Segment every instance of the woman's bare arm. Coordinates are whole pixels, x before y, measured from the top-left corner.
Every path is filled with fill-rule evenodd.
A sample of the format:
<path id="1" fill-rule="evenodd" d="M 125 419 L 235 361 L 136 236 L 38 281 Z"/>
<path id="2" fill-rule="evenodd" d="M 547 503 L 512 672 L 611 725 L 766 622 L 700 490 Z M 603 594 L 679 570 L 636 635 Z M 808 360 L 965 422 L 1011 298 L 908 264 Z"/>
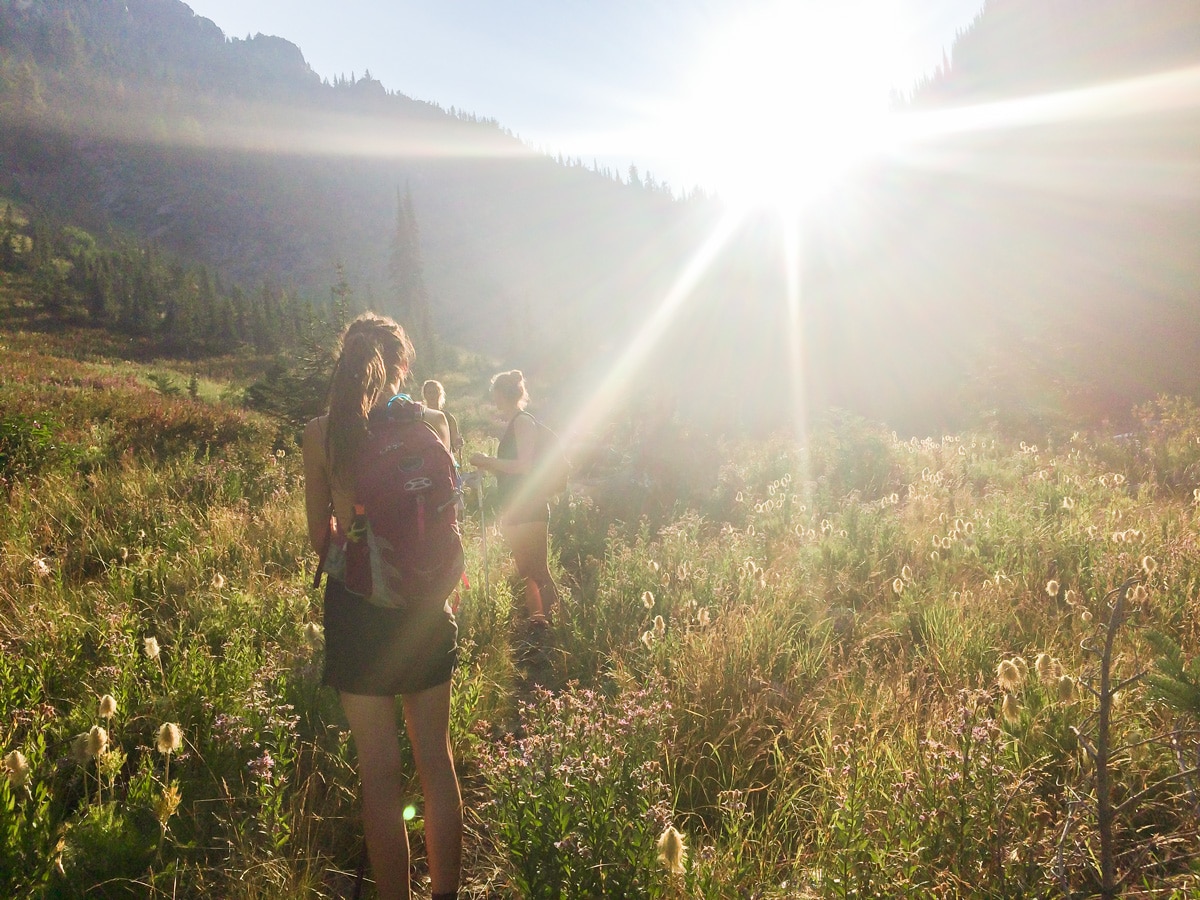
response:
<path id="1" fill-rule="evenodd" d="M 311 547 L 318 553 L 323 552 L 329 537 L 332 502 L 332 492 L 325 459 L 324 430 L 320 419 L 314 419 L 305 427 L 302 442 L 305 482 L 305 506 L 308 535 Z"/>

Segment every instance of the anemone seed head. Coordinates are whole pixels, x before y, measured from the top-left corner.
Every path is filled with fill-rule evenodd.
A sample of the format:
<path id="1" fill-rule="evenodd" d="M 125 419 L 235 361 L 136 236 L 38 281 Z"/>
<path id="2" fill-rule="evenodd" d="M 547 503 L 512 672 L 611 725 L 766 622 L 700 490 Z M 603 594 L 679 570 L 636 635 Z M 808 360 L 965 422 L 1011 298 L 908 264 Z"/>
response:
<path id="1" fill-rule="evenodd" d="M 13 750 L 3 758 L 3 766 L 11 786 L 15 789 L 19 789 L 25 785 L 29 777 L 31 769 L 26 758 L 20 750 Z"/>
<path id="2" fill-rule="evenodd" d="M 95 758 L 103 754 L 107 747 L 108 743 L 108 736 L 107 732 L 103 727 L 96 725 L 91 728 L 87 734 L 87 740 L 86 751 L 88 756 Z"/>
<path id="3" fill-rule="evenodd" d="M 1011 659 L 1005 659 L 1000 662 L 997 668 L 997 681 L 1000 687 L 1006 691 L 1012 691 L 1019 687 L 1022 679 L 1022 675 L 1021 671 L 1015 662 Z"/>
<path id="4" fill-rule="evenodd" d="M 1010 693 L 1005 693 L 1002 704 L 1001 712 L 1005 721 L 1010 724 L 1014 724 L 1019 721 L 1021 712 L 1019 703 L 1014 695 Z"/>
<path id="5" fill-rule="evenodd" d="M 658 859 L 671 875 L 683 875 L 686 870 L 687 849 L 682 834 L 672 825 L 668 825 L 657 840 Z"/>
<path id="6" fill-rule="evenodd" d="M 174 723 L 163 723 L 158 732 L 156 746 L 160 753 L 167 755 L 178 751 L 182 745 L 182 733 L 180 727 Z"/>

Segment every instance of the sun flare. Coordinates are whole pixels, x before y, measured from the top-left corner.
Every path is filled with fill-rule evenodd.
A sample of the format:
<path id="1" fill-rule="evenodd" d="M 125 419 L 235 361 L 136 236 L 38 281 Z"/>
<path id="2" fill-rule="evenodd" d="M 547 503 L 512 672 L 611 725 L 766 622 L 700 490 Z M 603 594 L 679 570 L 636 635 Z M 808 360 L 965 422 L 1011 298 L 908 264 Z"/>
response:
<path id="1" fill-rule="evenodd" d="M 728 201 L 741 206 L 767 206 L 791 209 L 803 206 L 861 160 L 880 151 L 886 143 L 889 95 L 896 66 L 896 43 L 887 39 L 896 33 L 886 0 L 848 0 L 834 4 L 776 0 L 717 30 L 692 77 L 680 120 L 674 129 L 677 158 L 685 160 Z"/>

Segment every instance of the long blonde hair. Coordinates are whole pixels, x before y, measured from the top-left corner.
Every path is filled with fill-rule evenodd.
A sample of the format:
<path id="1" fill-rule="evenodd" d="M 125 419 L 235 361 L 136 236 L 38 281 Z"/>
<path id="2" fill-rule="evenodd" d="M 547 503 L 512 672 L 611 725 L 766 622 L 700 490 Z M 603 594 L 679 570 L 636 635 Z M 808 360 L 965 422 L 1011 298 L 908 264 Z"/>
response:
<path id="1" fill-rule="evenodd" d="M 415 355 L 413 347 L 403 328 L 390 318 L 367 312 L 359 316 L 348 325 L 339 339 L 339 349 L 329 391 L 329 408 L 326 448 L 332 481 L 340 486 L 352 488 L 354 477 L 351 464 L 367 435 L 368 415 L 391 385 L 404 381 Z"/>

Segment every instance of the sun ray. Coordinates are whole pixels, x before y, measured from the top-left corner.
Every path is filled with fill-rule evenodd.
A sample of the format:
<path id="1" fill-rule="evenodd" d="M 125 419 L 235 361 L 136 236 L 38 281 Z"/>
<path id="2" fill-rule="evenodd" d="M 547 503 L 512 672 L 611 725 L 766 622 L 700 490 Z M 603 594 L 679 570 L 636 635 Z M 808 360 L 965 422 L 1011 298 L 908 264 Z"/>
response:
<path id="1" fill-rule="evenodd" d="M 580 404 L 576 413 L 560 432 L 566 445 L 576 443 L 599 423 L 606 422 L 613 413 L 625 404 L 638 373 L 678 319 L 697 286 L 745 220 L 740 216 L 730 214 L 722 217 L 683 267 L 658 306 L 646 320 L 620 357 L 608 367 L 607 374 Z M 536 471 L 523 481 L 522 490 L 535 495 L 538 490 L 538 475 Z M 519 503 L 524 493 L 519 493 L 512 502 Z"/>

